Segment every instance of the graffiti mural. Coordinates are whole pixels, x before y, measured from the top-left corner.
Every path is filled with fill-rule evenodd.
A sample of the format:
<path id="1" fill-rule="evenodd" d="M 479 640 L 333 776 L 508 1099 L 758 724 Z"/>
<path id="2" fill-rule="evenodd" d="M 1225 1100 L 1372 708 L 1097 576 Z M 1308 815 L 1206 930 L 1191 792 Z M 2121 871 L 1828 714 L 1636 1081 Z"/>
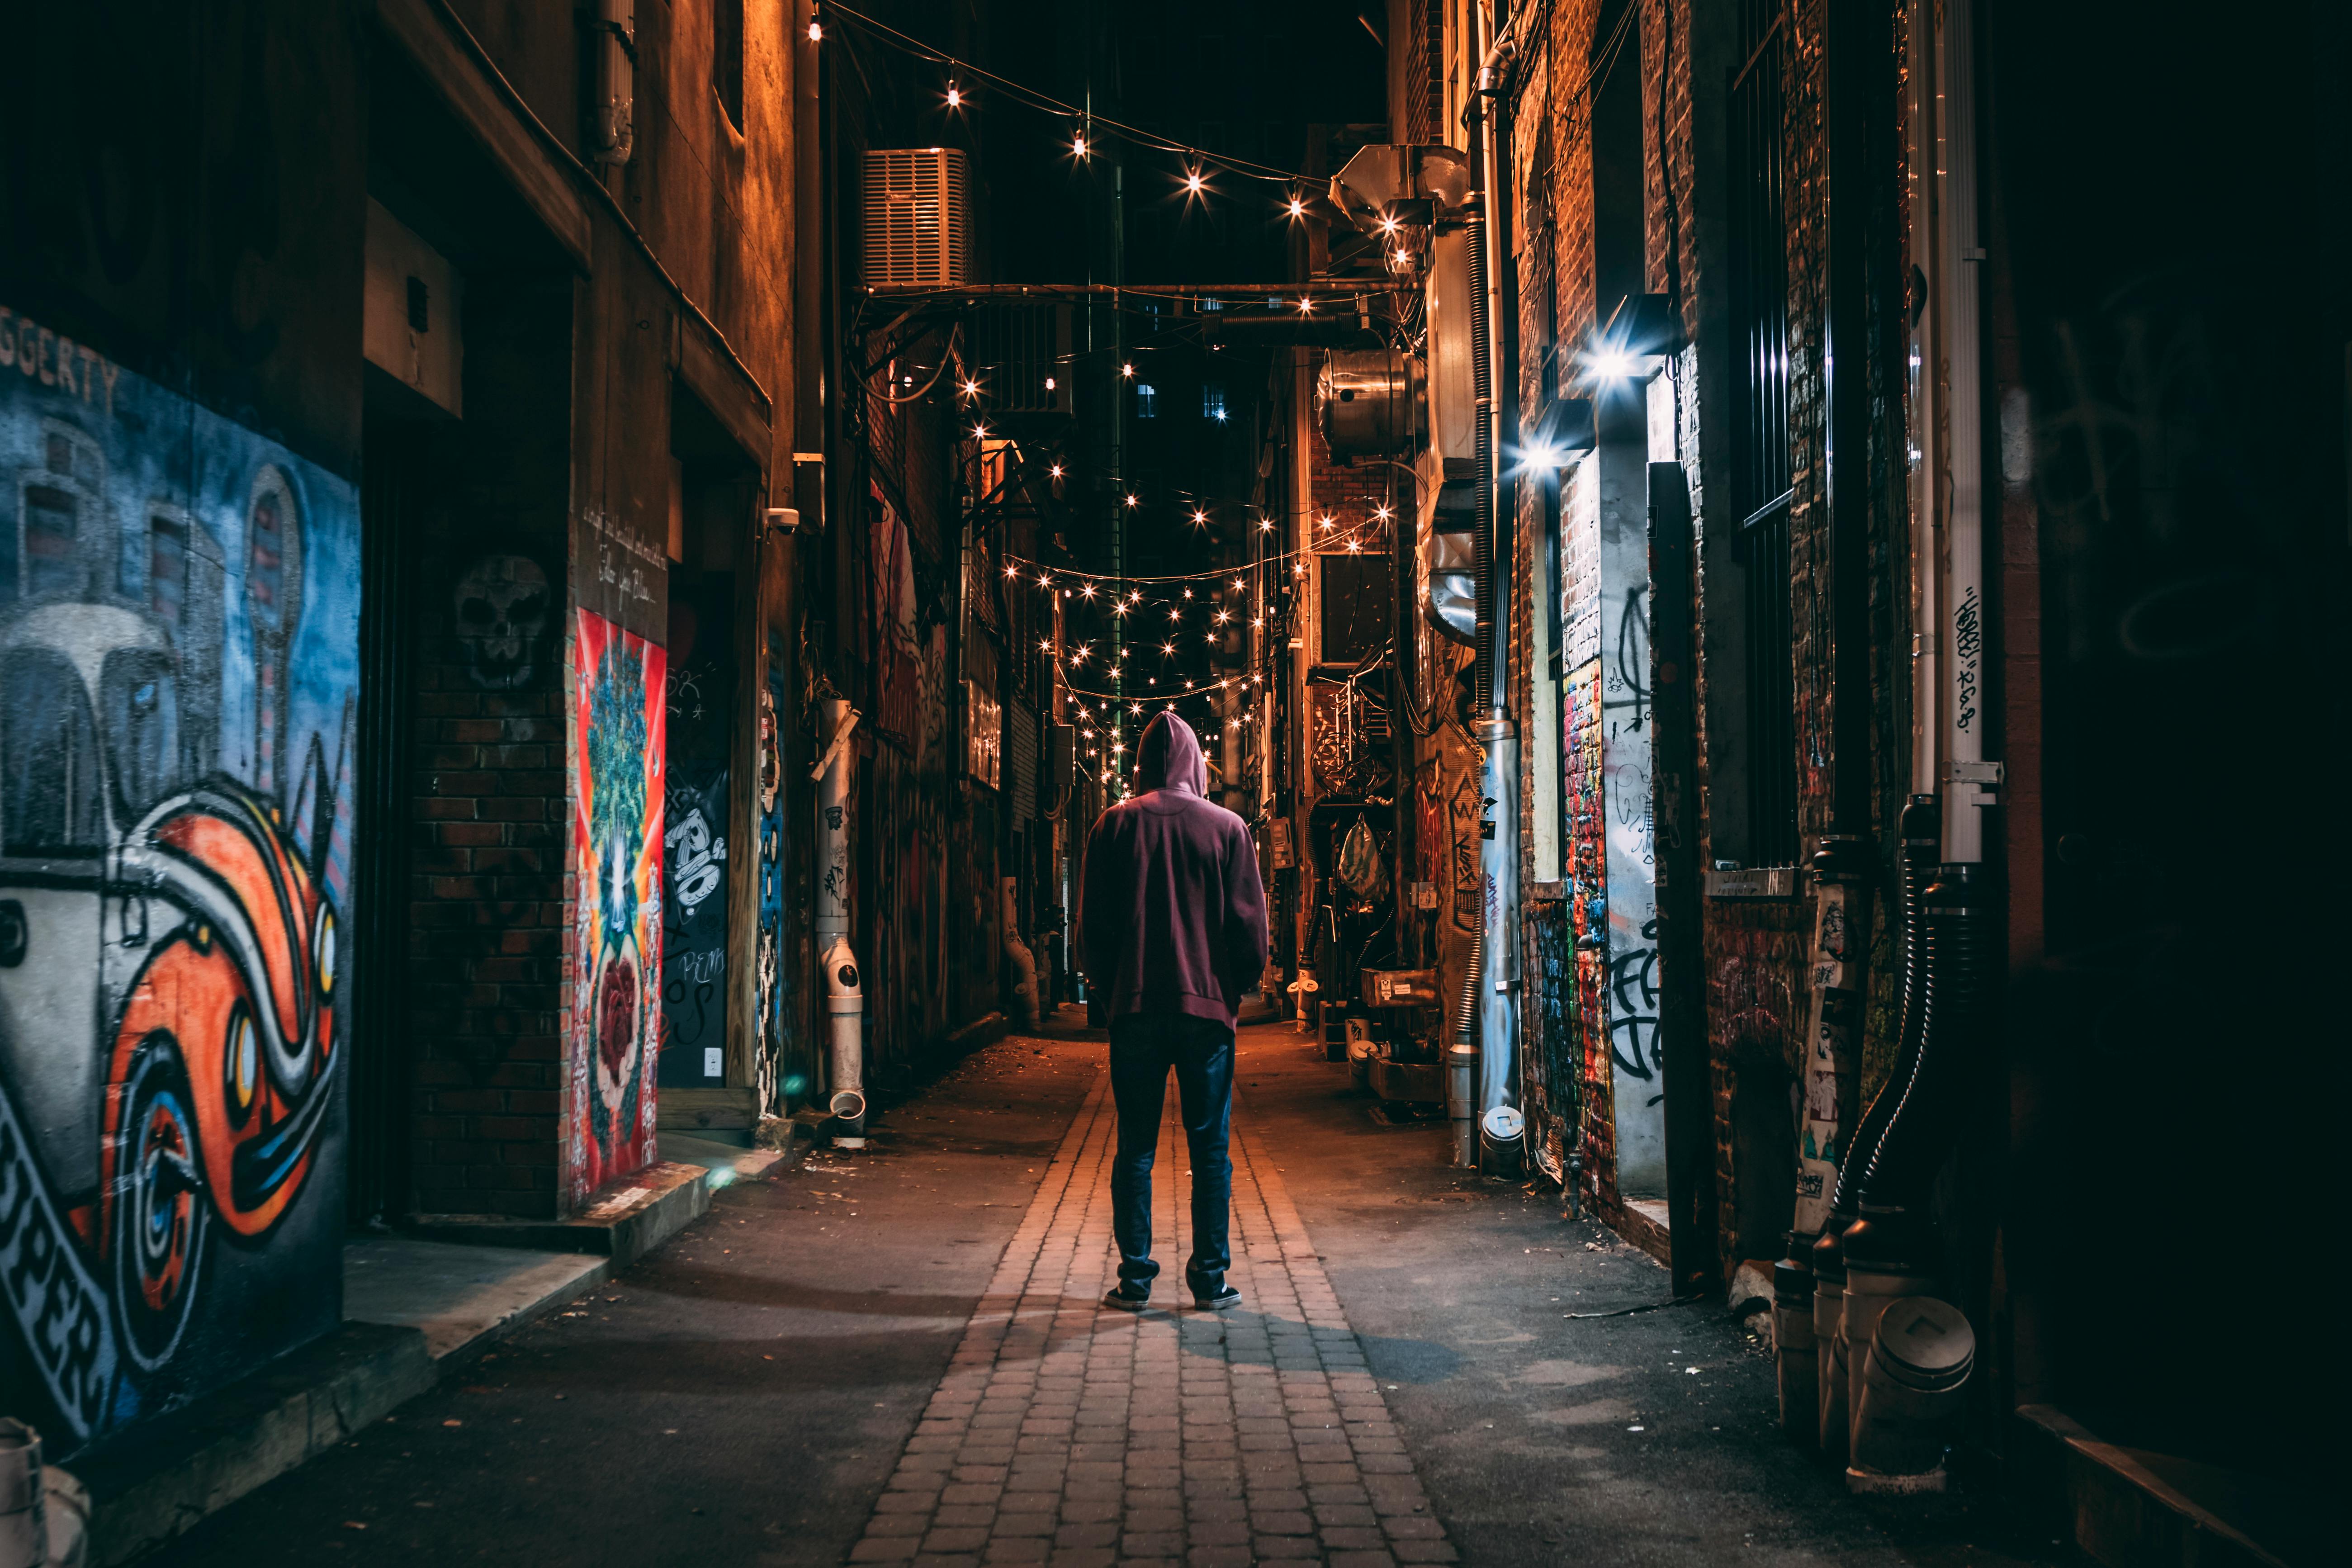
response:
<path id="1" fill-rule="evenodd" d="M 698 1087 L 723 1080 L 727 1010 L 726 990 L 729 846 L 725 834 L 729 774 L 726 767 L 695 769 L 696 777 L 682 777 L 683 762 L 673 757 L 666 793 L 663 838 L 667 894 L 662 930 L 662 1022 L 660 1082 Z"/>
<path id="2" fill-rule="evenodd" d="M 215 1387 L 332 1326 L 340 1315 L 342 1003 L 337 921 L 347 909 L 357 674 L 358 511 L 350 484 L 36 322 L 0 310 L 0 1387 L 66 1451 Z"/>
<path id="3" fill-rule="evenodd" d="M 783 994 L 783 804 L 782 741 L 779 714 L 784 705 L 786 667 L 781 640 L 772 632 L 766 639 L 765 678 L 759 693 L 757 831 L 757 939 L 754 998 L 755 1086 L 758 1108 L 762 1114 L 781 1114 L 792 1108 L 782 1101 L 806 1089 L 805 1079 L 796 1085 L 782 1082 L 787 1017 Z"/>
<path id="4" fill-rule="evenodd" d="M 579 738 L 572 842 L 576 882 L 573 994 L 568 1058 L 570 1131 L 565 1140 L 565 1196 L 574 1203 L 614 1177 L 635 1172 L 654 1159 L 657 1050 L 647 1048 L 657 1026 L 661 942 L 666 658 L 664 650 L 583 609 L 577 612 L 575 720 Z"/>

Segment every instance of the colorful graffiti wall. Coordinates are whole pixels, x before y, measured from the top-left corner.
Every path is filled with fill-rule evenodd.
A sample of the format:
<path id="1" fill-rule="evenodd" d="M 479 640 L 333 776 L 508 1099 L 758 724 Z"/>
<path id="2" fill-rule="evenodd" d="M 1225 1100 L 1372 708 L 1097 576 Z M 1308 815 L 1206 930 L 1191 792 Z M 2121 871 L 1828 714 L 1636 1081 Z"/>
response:
<path id="1" fill-rule="evenodd" d="M 351 484 L 35 321 L 0 308 L 0 1412 L 31 1419 L 61 1452 L 188 1399 L 331 1327 L 341 1314 L 343 963 L 336 935 L 349 905 L 360 562 L 357 503 Z"/>
<path id="2" fill-rule="evenodd" d="M 574 652 L 577 752 L 572 842 L 575 878 L 572 1004 L 567 1057 L 569 1127 L 564 1140 L 564 1195 L 570 1206 L 614 1178 L 640 1169 L 654 1159 L 662 946 L 666 651 L 585 610 L 579 610 Z"/>

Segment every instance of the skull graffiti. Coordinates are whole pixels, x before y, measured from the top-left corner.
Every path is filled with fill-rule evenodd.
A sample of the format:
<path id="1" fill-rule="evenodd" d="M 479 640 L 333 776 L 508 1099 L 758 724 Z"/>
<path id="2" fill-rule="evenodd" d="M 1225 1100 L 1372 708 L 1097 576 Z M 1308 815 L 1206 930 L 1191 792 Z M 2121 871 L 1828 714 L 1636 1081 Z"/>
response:
<path id="1" fill-rule="evenodd" d="M 548 625 L 551 598 L 549 582 L 541 566 L 525 556 L 492 553 L 475 561 L 458 580 L 455 593 L 457 634 L 472 679 L 484 689 L 505 690 L 523 687 L 533 677 L 538 644 Z"/>

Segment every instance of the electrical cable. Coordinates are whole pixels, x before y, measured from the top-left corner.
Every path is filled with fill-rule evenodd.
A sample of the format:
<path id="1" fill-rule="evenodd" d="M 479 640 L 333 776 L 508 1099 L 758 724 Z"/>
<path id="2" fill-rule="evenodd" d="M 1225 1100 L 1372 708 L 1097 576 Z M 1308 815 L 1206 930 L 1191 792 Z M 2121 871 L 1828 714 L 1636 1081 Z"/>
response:
<path id="1" fill-rule="evenodd" d="M 1622 1317 L 1687 1304 L 1706 1299 L 1704 1292 L 1675 1297 L 1664 1300 L 1612 1310 L 1594 1312 L 1573 1312 L 1561 1314 L 1564 1320 L 1595 1320 Z"/>
<path id="2" fill-rule="evenodd" d="M 1099 116 L 940 50 L 835 0 L 823 0 L 822 12 L 842 16 L 879 42 L 934 64 L 944 65 L 994 84 L 1031 109 L 1078 121 L 1087 132 L 1105 127 L 1119 138 L 1139 146 L 1197 160 L 1249 178 L 1288 184 L 1304 193 L 1318 183 L 1306 174 L 1254 161 L 1237 158 L 1167 139 L 1145 129 Z"/>

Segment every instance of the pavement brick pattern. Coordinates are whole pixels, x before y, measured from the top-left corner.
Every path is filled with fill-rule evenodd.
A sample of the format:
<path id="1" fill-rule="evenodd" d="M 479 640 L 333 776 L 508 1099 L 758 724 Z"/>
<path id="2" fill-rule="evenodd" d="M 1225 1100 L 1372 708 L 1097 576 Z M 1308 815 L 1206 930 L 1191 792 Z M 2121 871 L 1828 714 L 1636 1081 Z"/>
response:
<path id="1" fill-rule="evenodd" d="M 1181 1281 L 1189 1169 L 1171 1092 L 1155 1169 L 1155 1254 L 1163 1264 L 1152 1310 L 1139 1316 L 1098 1305 L 1117 1277 L 1108 1176 L 1117 1122 L 1105 1072 L 1078 1112 L 849 1561 L 956 1568 L 999 1564 L 1238 1568 L 1255 1563 L 1375 1568 L 1456 1562 L 1277 1170 L 1235 1116 L 1233 1279 L 1244 1300 L 1226 1312 L 1195 1312 Z"/>

